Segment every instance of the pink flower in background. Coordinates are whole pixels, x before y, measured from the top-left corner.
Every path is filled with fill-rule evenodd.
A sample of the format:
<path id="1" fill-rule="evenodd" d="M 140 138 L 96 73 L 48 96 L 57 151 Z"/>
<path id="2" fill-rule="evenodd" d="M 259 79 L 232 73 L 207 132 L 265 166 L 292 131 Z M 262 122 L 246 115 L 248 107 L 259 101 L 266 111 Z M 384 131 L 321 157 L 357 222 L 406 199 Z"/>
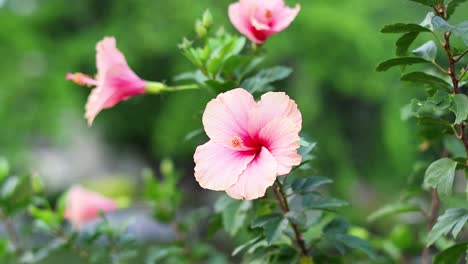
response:
<path id="1" fill-rule="evenodd" d="M 86 75 L 81 73 L 67 74 L 66 78 L 73 81 L 78 84 L 91 87 L 96 86 L 91 93 L 86 104 L 86 110 L 85 117 L 88 121 L 88 124 L 91 125 L 96 116 L 104 109 L 110 108 L 121 101 L 133 96 L 145 93 L 145 86 L 146 82 L 137 76 L 129 67 L 123 55 L 116 47 L 116 40 L 112 37 L 106 37 L 97 44 L 96 49 L 97 53 L 96 57 L 98 73 L 95 79 Z"/>
<path id="2" fill-rule="evenodd" d="M 300 10 L 300 6 L 298 3 L 294 8 L 290 8 L 285 5 L 284 0 L 240 0 L 239 2 L 231 4 L 229 7 L 229 18 L 238 31 L 257 44 L 261 44 L 269 37 L 287 28 L 297 15 Z"/>
<path id="3" fill-rule="evenodd" d="M 236 199 L 254 199 L 264 196 L 267 188 L 273 184 L 277 176 L 289 173 L 293 166 L 300 165 L 301 157 L 297 152 L 299 146 L 298 142 L 302 123 L 302 117 L 295 102 L 282 92 L 269 92 L 263 95 L 257 104 L 252 95 L 242 88 L 238 88 L 221 94 L 207 104 L 203 117 L 204 129 L 210 140 L 197 148 L 194 157 L 195 165 L 195 178 L 203 188 L 219 191 L 226 191 L 229 196 Z"/>
<path id="4" fill-rule="evenodd" d="M 68 192 L 67 197 L 67 201 L 65 210 L 64 215 L 65 219 L 69 220 L 76 228 L 80 229 L 83 225 L 99 216 L 100 211 L 107 212 L 113 211 L 117 208 L 117 204 L 112 200 L 101 195 L 95 192 L 87 190 L 79 186 L 73 186 Z"/>

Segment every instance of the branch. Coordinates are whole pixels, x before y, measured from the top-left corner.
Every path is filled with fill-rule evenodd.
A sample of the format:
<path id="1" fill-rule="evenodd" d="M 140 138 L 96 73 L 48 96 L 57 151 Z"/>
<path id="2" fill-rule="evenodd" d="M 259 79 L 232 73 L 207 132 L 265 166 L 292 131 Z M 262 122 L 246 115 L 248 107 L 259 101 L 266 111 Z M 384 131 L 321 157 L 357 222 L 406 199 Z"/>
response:
<path id="1" fill-rule="evenodd" d="M 287 197 L 284 191 L 283 187 L 281 183 L 278 179 L 276 179 L 276 183 L 277 187 L 273 187 L 273 191 L 283 213 L 286 214 L 290 211 L 287 199 Z M 293 230 L 295 235 L 295 239 L 300 248 L 301 254 L 303 256 L 308 256 L 308 252 L 305 243 L 304 239 L 298 228 L 296 224 L 289 221 Z"/>

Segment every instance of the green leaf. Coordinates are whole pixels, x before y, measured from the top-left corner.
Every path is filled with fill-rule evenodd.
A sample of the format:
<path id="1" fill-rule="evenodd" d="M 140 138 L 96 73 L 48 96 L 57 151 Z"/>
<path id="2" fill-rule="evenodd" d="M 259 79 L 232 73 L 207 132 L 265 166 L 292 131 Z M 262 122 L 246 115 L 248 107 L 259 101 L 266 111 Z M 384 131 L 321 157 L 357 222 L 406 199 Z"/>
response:
<path id="1" fill-rule="evenodd" d="M 442 18 L 439 16 L 434 16 L 432 20 L 432 24 L 436 30 L 443 32 L 451 32 L 454 27 L 447 22 Z"/>
<path id="2" fill-rule="evenodd" d="M 452 230 L 452 235 L 455 239 L 467 221 L 468 219 L 468 210 L 463 208 L 450 208 L 445 211 L 443 215 L 439 216 L 436 223 L 430 232 L 427 238 L 427 246 L 431 245 L 438 240 L 441 236 L 446 235 Z"/>
<path id="3" fill-rule="evenodd" d="M 415 212 L 420 210 L 419 206 L 412 204 L 402 202 L 398 202 L 400 203 L 389 204 L 377 210 L 368 216 L 367 220 L 370 222 L 376 221 L 378 219 L 403 213 L 411 212 Z"/>
<path id="4" fill-rule="evenodd" d="M 454 34 L 462 39 L 466 46 L 468 46 L 468 21 L 465 21 L 454 27 L 452 31 L 453 33 Z"/>
<path id="5" fill-rule="evenodd" d="M 384 26 L 381 30 L 382 33 L 401 33 L 420 32 L 430 32 L 430 29 L 424 27 L 417 24 L 413 24 L 397 23 L 398 24 L 393 24 Z"/>
<path id="6" fill-rule="evenodd" d="M 433 7 L 438 4 L 444 1 L 442 0 L 408 0 L 411 1 L 423 4 L 428 6 Z"/>
<path id="7" fill-rule="evenodd" d="M 443 158 L 434 162 L 430 165 L 426 171 L 425 175 L 424 182 L 430 186 L 437 189 L 441 195 L 451 194 L 453 182 L 455 174 L 455 170 L 458 163 L 448 158 Z"/>
<path id="8" fill-rule="evenodd" d="M 455 94 L 453 98 L 453 103 L 450 109 L 455 115 L 456 117 L 454 124 L 459 124 L 466 120 L 468 117 L 468 98 L 466 95 L 462 94 Z"/>
<path id="9" fill-rule="evenodd" d="M 222 195 L 218 200 L 215 205 L 216 212 L 222 213 L 223 217 L 223 225 L 225 230 L 232 235 L 234 235 L 239 231 L 242 226 L 243 228 L 249 210 L 252 206 L 252 201 L 246 201 L 236 200 L 232 199 L 226 195 Z"/>
<path id="10" fill-rule="evenodd" d="M 331 210 L 341 207 L 348 206 L 347 202 L 339 199 L 323 197 L 321 194 L 317 193 L 309 193 L 302 196 L 302 204 L 304 208 L 310 209 Z"/>
<path id="11" fill-rule="evenodd" d="M 254 238 L 239 246 L 235 248 L 231 255 L 231 256 L 235 256 L 239 253 L 244 250 L 248 247 L 249 247 L 262 239 L 262 237 L 260 236 L 258 236 Z"/>
<path id="12" fill-rule="evenodd" d="M 444 80 L 438 77 L 422 72 L 413 72 L 406 74 L 401 77 L 401 80 L 424 84 L 437 89 L 442 89 L 449 92 L 453 89 L 452 88 L 450 84 Z"/>
<path id="13" fill-rule="evenodd" d="M 254 221 L 251 226 L 255 228 L 259 227 L 263 229 L 266 240 L 269 244 L 278 239 L 282 232 L 287 228 L 288 224 L 288 220 L 282 214 L 276 213 L 272 213 L 274 214 L 265 215 L 257 217 Z"/>
<path id="14" fill-rule="evenodd" d="M 448 4 L 447 9 L 447 19 L 448 19 L 453 15 L 455 11 L 458 6 L 459 5 L 467 1 L 468 0 L 453 0 Z"/>
<path id="15" fill-rule="evenodd" d="M 374 260 L 377 259 L 378 256 L 374 249 L 367 241 L 352 235 L 344 234 L 336 234 L 335 236 L 335 240 L 342 243 L 346 246 L 350 248 L 359 250 L 366 254 L 368 257 Z"/>
<path id="16" fill-rule="evenodd" d="M 464 256 L 466 255 L 468 248 L 468 243 L 460 243 L 462 244 L 457 244 L 446 249 L 436 255 L 434 259 L 434 264 L 448 264 L 459 263 L 460 259 Z"/>
<path id="17" fill-rule="evenodd" d="M 295 192 L 304 192 L 313 190 L 323 185 L 333 183 L 333 180 L 330 179 L 325 177 L 317 176 L 312 176 L 310 177 L 302 178 L 298 178 L 293 181 L 291 185 L 292 190 Z"/>
<path id="18" fill-rule="evenodd" d="M 396 55 L 401 57 L 406 56 L 408 55 L 408 51 L 409 47 L 419 35 L 419 32 L 410 32 L 405 34 L 398 39 L 396 43 Z"/>
<path id="19" fill-rule="evenodd" d="M 424 59 L 417 57 L 402 57 L 400 58 L 396 58 L 390 59 L 381 63 L 378 65 L 376 70 L 380 72 L 385 71 L 386 71 L 391 68 L 397 66 L 408 65 L 426 63 L 430 63 L 430 62 Z"/>
<path id="20" fill-rule="evenodd" d="M 276 81 L 282 80 L 286 78 L 292 73 L 292 69 L 287 67 L 281 66 L 274 67 L 262 70 L 254 76 L 245 80 L 240 86 L 243 87 L 247 90 L 252 93 L 265 91 L 266 87 L 268 87 L 268 84 L 272 83 Z"/>
<path id="21" fill-rule="evenodd" d="M 430 61 L 434 61 L 437 55 L 437 47 L 434 41 L 430 40 L 421 46 L 411 52 L 415 55 L 421 57 L 426 60 Z"/>

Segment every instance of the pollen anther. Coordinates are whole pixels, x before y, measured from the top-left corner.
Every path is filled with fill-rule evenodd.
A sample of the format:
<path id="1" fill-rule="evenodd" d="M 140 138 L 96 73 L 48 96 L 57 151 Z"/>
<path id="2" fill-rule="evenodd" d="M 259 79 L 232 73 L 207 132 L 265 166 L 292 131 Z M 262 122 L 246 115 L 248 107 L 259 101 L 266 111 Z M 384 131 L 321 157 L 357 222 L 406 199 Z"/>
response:
<path id="1" fill-rule="evenodd" d="M 237 148 L 239 148 L 243 146 L 243 141 L 239 136 L 235 136 L 231 139 L 231 143 L 232 147 Z"/>

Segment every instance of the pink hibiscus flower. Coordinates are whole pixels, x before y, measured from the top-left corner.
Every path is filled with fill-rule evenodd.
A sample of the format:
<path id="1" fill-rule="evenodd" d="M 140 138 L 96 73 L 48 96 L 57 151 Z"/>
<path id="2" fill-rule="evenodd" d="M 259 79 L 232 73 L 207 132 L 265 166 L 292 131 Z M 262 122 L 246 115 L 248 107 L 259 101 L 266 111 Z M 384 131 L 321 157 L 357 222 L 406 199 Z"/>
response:
<path id="1" fill-rule="evenodd" d="M 263 95 L 257 104 L 252 95 L 242 88 L 238 88 L 221 94 L 207 104 L 203 117 L 204 129 L 210 140 L 197 148 L 194 155 L 195 167 L 195 177 L 201 187 L 217 191 L 224 191 L 234 199 L 254 199 L 264 196 L 267 188 L 272 186 L 277 176 L 289 173 L 293 167 L 301 163 L 301 157 L 297 152 L 299 146 L 298 142 L 302 123 L 302 117 L 295 102 L 282 92 L 269 92 Z"/>
<path id="2" fill-rule="evenodd" d="M 114 211 L 117 207 L 116 202 L 97 193 L 85 189 L 79 186 L 73 186 L 68 192 L 67 197 L 67 201 L 65 210 L 64 215 L 65 219 L 69 220 L 76 228 L 80 229 L 83 225 L 99 216 L 100 211 L 107 212 Z"/>
<path id="3" fill-rule="evenodd" d="M 111 108 L 121 101 L 136 95 L 142 94 L 146 92 L 145 86 L 147 82 L 140 78 L 131 70 L 126 61 L 124 56 L 116 47 L 116 40 L 112 37 L 106 37 L 96 44 L 96 49 L 97 53 L 96 57 L 98 73 L 95 79 L 82 73 L 67 74 L 66 78 L 73 81 L 78 84 L 91 87 L 96 86 L 91 93 L 86 104 L 86 110 L 85 117 L 88 121 L 88 124 L 91 125 L 96 116 L 104 109 Z"/>
<path id="4" fill-rule="evenodd" d="M 261 44 L 269 37 L 287 28 L 297 15 L 300 10 L 300 6 L 298 3 L 293 9 L 286 6 L 283 0 L 240 0 L 240 1 L 229 6 L 229 18 L 238 31 L 257 44 Z"/>

